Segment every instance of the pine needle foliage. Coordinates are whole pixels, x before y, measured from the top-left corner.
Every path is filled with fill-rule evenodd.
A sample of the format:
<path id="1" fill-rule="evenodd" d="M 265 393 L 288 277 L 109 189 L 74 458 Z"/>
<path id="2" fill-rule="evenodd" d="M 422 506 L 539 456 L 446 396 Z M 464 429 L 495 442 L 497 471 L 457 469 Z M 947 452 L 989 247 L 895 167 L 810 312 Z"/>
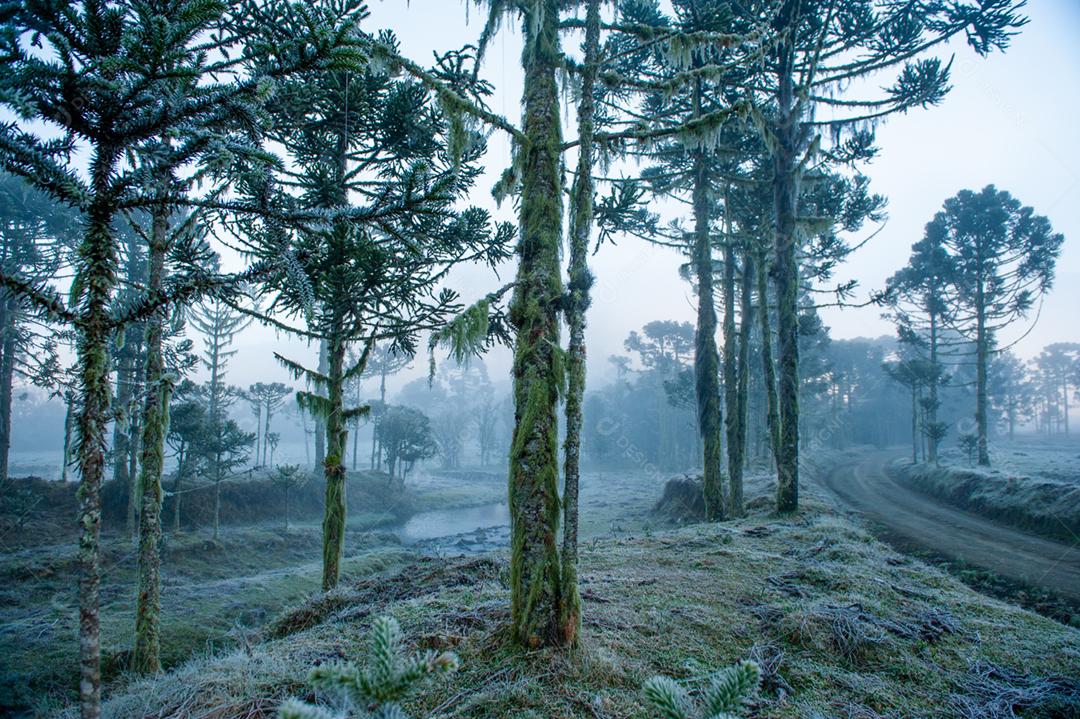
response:
<path id="1" fill-rule="evenodd" d="M 289 167 L 240 169 L 237 182 L 250 203 L 263 208 L 262 216 L 230 226 L 230 233 L 241 249 L 266 262 L 285 254 L 294 260 L 269 275 L 262 292 L 268 301 L 267 322 L 325 345 L 325 364 L 316 371 L 293 359 L 276 356 L 292 375 L 311 388 L 295 395 L 301 409 L 326 423 L 323 587 L 333 589 L 339 578 L 346 507 L 343 464 L 349 422 L 369 411 L 366 406 L 346 407 L 343 388 L 351 378 L 363 374 L 374 342 L 385 341 L 402 355 L 413 355 L 419 332 L 441 328 L 462 309 L 457 293 L 441 284 L 452 266 L 474 261 L 494 266 L 508 257 L 512 227 L 493 222 L 488 212 L 478 207 L 458 207 L 480 174 L 479 160 L 485 149 L 482 135 L 460 116 L 447 90 L 435 92 L 421 81 L 394 76 L 384 58 L 396 55 L 397 41 L 391 32 L 370 33 L 359 27 L 368 14 L 361 3 L 319 6 L 323 24 L 347 33 L 367 53 L 362 68 L 322 68 L 278 84 L 267 139 L 285 149 Z M 452 53 L 440 57 L 430 75 L 451 88 L 467 87 L 471 75 L 465 55 Z M 486 329 L 486 311 L 466 313 L 466 323 Z M 358 345 L 364 348 L 354 364 L 345 359 Z"/>
<path id="2" fill-rule="evenodd" d="M 643 690 L 646 699 L 659 718 L 666 719 L 733 719 L 739 716 L 746 700 L 757 691 L 760 681 L 760 669 L 755 662 L 744 660 L 714 672 L 703 678 L 703 687 L 700 692 L 692 693 L 680 683 L 666 676 L 654 676 L 645 683 Z"/>
<path id="3" fill-rule="evenodd" d="M 343 719 L 350 716 L 359 719 L 409 719 L 401 704 L 429 676 L 457 670 L 458 658 L 453 653 L 430 650 L 411 654 L 407 653 L 399 624 L 392 617 L 384 616 L 374 620 L 369 638 L 365 665 L 360 666 L 353 662 L 330 663 L 316 668 L 310 673 L 309 682 L 317 691 L 340 695 L 345 708 L 343 712 L 336 712 L 295 699 L 288 700 L 279 708 L 279 719 Z"/>
<path id="4" fill-rule="evenodd" d="M 247 1 L 228 4 L 211 0 L 134 0 L 100 1 L 38 0 L 0 5 L 0 104 L 7 113 L 0 127 L 0 165 L 56 200 L 83 212 L 83 234 L 72 262 L 73 276 L 67 299 L 48 284 L 29 277 L 0 274 L 0 281 L 44 316 L 75 327 L 78 383 L 75 434 L 80 487 L 80 711 L 84 719 L 100 716 L 100 490 L 105 470 L 106 427 L 110 419 L 110 340 L 118 330 L 163 308 L 191 302 L 220 286 L 219 278 L 196 272 L 189 281 L 115 313 L 119 264 L 118 220 L 124 212 L 160 202 L 146 193 L 153 178 L 168 170 L 195 174 L 248 152 L 238 137 L 250 134 L 262 121 L 261 109 L 275 80 L 299 69 L 334 66 L 348 59 L 337 37 L 289 19 L 301 15 L 300 3 Z M 276 14 L 274 27 L 287 33 L 276 42 L 272 61 L 258 67 L 232 56 L 247 44 L 253 12 Z M 132 160 L 166 137 L 172 142 L 167 164 Z"/>

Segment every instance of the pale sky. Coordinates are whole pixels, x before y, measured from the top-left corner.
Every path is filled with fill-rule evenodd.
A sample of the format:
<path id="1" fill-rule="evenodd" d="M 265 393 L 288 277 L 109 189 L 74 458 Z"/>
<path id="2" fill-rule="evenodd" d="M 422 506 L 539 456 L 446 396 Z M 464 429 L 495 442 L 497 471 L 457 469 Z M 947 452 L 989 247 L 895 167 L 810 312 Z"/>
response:
<path id="1" fill-rule="evenodd" d="M 840 270 L 840 278 L 858 278 L 861 296 L 884 285 L 886 278 L 906 263 L 910 248 L 944 200 L 962 189 L 980 189 L 991 182 L 1047 217 L 1066 238 L 1053 291 L 1046 299 L 1037 325 L 1015 350 L 1029 358 L 1050 342 L 1080 340 L 1080 148 L 1080 0 L 1030 0 L 1026 13 L 1031 20 L 1006 53 L 979 58 L 962 44 L 956 44 L 951 91 L 941 106 L 892 118 L 877 129 L 880 156 L 864 169 L 875 191 L 889 198 L 887 225 Z M 629 238 L 605 247 L 590 260 L 597 280 L 587 333 L 590 373 L 596 385 L 607 372 L 606 356 L 620 351 L 627 333 L 654 319 L 694 320 L 694 302 L 690 286 L 677 277 L 680 255 Z M 404 54 L 429 65 L 433 50 L 445 51 L 475 40 L 481 30 L 482 13 L 464 2 L 444 0 L 374 0 L 367 29 L 390 27 L 398 33 Z M 271 379 L 289 381 L 270 353 L 276 349 L 300 361 L 313 361 L 315 349 L 262 328 L 252 328 L 238 338 L 239 353 L 233 361 L 228 381 L 238 384 Z M 516 122 L 520 115 L 520 40 L 515 23 L 507 23 L 489 50 L 482 74 L 497 87 L 491 108 Z M 894 330 L 875 307 L 822 312 L 834 339 L 891 334 Z M 488 144 L 487 171 L 470 202 L 490 208 L 499 219 L 515 220 L 510 202 L 496 209 L 489 189 L 509 161 L 509 145 L 496 133 Z M 513 277 L 514 263 L 507 263 L 499 280 L 486 271 L 470 268 L 457 272 L 449 283 L 470 302 Z M 509 379 L 509 351 L 499 349 L 486 359 L 493 381 Z M 400 376 L 390 387 L 426 373 L 426 361 L 418 360 L 413 370 Z M 564 114 L 564 126 L 572 126 L 573 112 Z M 577 48 L 578 39 L 565 41 L 565 46 Z M 1017 336 L 1029 327 L 1016 326 Z"/>

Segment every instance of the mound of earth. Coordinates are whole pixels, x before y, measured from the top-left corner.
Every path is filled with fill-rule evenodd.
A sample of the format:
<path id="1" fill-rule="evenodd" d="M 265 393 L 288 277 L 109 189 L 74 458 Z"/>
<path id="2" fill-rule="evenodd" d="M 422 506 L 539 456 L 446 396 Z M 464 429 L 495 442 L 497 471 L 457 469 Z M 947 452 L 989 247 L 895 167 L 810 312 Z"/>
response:
<path id="1" fill-rule="evenodd" d="M 685 524 L 700 522 L 704 521 L 706 516 L 703 489 L 703 480 L 701 476 L 692 477 L 688 475 L 669 479 L 665 484 L 663 494 L 651 510 L 652 515 L 666 523 Z"/>

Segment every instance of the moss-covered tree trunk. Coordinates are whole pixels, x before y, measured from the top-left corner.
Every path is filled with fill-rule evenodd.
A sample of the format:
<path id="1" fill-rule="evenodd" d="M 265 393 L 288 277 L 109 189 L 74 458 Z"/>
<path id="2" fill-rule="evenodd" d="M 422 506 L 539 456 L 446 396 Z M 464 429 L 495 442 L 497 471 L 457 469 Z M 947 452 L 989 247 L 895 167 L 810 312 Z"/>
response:
<path id="1" fill-rule="evenodd" d="M 694 365 L 696 398 L 699 428 L 703 446 L 703 486 L 707 520 L 714 521 L 723 519 L 727 513 L 722 473 L 722 442 L 723 422 L 719 381 L 720 363 L 716 340 L 717 322 L 714 297 L 712 239 L 710 232 L 711 204 L 709 196 L 709 174 L 705 150 L 698 149 L 693 152 L 693 183 L 692 200 L 694 219 L 692 260 L 697 283 L 697 316 Z M 694 114 L 700 114 L 701 100 L 701 81 L 697 80 L 694 94 Z"/>
<path id="2" fill-rule="evenodd" d="M 160 670 L 160 560 L 162 492 L 161 480 L 164 463 L 169 404 L 171 396 L 171 381 L 165 374 L 163 347 L 164 308 L 153 314 L 147 321 L 145 341 L 145 370 L 146 396 L 142 419 L 139 484 L 140 492 L 138 578 L 133 666 L 137 672 L 154 673 Z M 157 209 L 154 213 L 150 237 L 148 290 L 151 296 L 162 291 L 164 283 L 164 264 L 168 241 L 168 224 L 165 209 Z"/>
<path id="3" fill-rule="evenodd" d="M 344 422 L 343 383 L 345 348 L 341 335 L 340 320 L 331 324 L 338 329 L 329 342 L 327 386 L 328 410 L 325 417 L 327 446 L 324 462 L 324 475 L 326 484 L 325 507 L 323 526 L 323 566 L 322 589 L 327 591 L 336 587 L 340 577 L 340 567 L 343 554 L 346 517 L 346 488 L 343 455 L 347 437 L 347 430 Z"/>
<path id="4" fill-rule="evenodd" d="M 777 503 L 777 512 L 793 512 L 798 510 L 799 458 L 799 437 L 798 254 L 797 205 L 799 188 L 796 156 L 799 125 L 792 73 L 793 44 L 789 38 L 779 44 L 780 61 L 777 73 L 779 86 L 776 142 L 772 153 L 774 174 L 773 187 L 775 215 L 775 255 L 774 274 L 777 303 L 779 437 Z M 788 17 L 785 28 L 794 33 L 794 18 Z M 793 2 L 784 5 L 788 16 L 794 15 Z"/>
<path id="5" fill-rule="evenodd" d="M 738 339 L 737 378 L 736 402 L 732 413 L 734 417 L 734 430 L 729 441 L 729 467 L 731 490 L 731 514 L 736 517 L 744 515 L 744 471 L 746 462 L 748 422 L 749 362 L 749 350 L 751 331 L 753 324 L 753 297 L 754 269 L 752 253 L 747 245 L 743 254 L 743 263 L 740 287 L 740 319 Z"/>
<path id="6" fill-rule="evenodd" d="M 561 619 L 561 566 L 557 542 L 560 507 L 558 492 L 557 402 L 564 369 L 559 354 L 559 316 L 562 293 L 559 254 L 562 214 L 561 134 L 556 73 L 561 65 L 558 39 L 559 1 L 555 0 L 532 0 L 522 3 L 524 34 L 523 64 L 524 72 L 522 169 L 518 275 L 509 316 L 516 332 L 513 371 L 515 422 L 511 448 L 508 501 L 511 515 L 511 550 L 510 569 L 512 638 L 529 647 L 562 644 L 568 640 Z"/>
<path id="7" fill-rule="evenodd" d="M 726 443 L 729 484 L 728 500 L 729 512 L 732 516 L 742 515 L 743 495 L 741 468 L 735 467 L 742 462 L 737 445 L 738 421 L 737 404 L 738 400 L 737 345 L 735 310 L 736 257 L 731 230 L 729 203 L 726 197 L 724 212 L 725 229 L 723 251 L 722 293 L 724 308 L 722 332 L 724 341 L 723 364 Z"/>
<path id="8" fill-rule="evenodd" d="M 79 700 L 82 719 L 97 719 L 100 715 L 100 559 L 101 491 L 106 459 L 106 435 L 111 395 L 109 346 L 111 339 L 109 303 L 116 283 L 115 271 L 116 253 L 111 226 L 116 210 L 111 184 L 112 173 L 120 153 L 108 145 L 98 145 L 91 163 L 91 197 L 86 215 L 86 232 L 78 251 L 78 285 L 81 289 L 78 305 L 77 363 L 81 395 L 77 420 L 80 484 L 78 522 L 80 529 L 78 556 L 80 570 L 79 593 L 79 653 L 80 661 Z"/>
<path id="9" fill-rule="evenodd" d="M 567 322 L 570 333 L 567 362 L 566 427 L 563 501 L 564 507 L 564 527 L 562 551 L 562 575 L 561 622 L 563 634 L 567 641 L 575 641 L 579 631 L 581 607 L 577 576 L 578 550 L 578 510 L 582 408 L 586 377 L 585 315 L 590 303 L 590 295 L 593 279 L 587 264 L 588 249 L 593 218 L 593 188 L 592 171 L 595 105 L 594 96 L 600 33 L 600 0 L 589 0 L 586 15 L 585 53 L 578 117 L 579 153 L 575 179 L 571 194 L 573 203 L 570 225 L 570 253 L 569 290 L 567 298 Z"/>
<path id="10" fill-rule="evenodd" d="M 773 457 L 774 462 L 779 472 L 779 420 L 774 358 L 772 348 L 772 323 L 769 310 L 768 275 L 766 254 L 763 247 L 759 247 L 756 253 L 757 263 L 757 278 L 758 314 L 761 337 L 762 381 L 765 398 L 766 420 L 766 431 L 769 449 Z"/>
<path id="11" fill-rule="evenodd" d="M 326 438 L 326 423 L 324 418 L 315 415 L 314 419 L 315 425 L 314 431 L 315 453 L 315 461 L 316 467 L 321 467 L 325 466 Z M 317 370 L 321 375 L 326 375 L 328 368 L 328 344 L 325 339 L 320 341 L 319 346 L 319 358 Z M 322 393 L 317 387 L 316 392 L 321 395 Z"/>

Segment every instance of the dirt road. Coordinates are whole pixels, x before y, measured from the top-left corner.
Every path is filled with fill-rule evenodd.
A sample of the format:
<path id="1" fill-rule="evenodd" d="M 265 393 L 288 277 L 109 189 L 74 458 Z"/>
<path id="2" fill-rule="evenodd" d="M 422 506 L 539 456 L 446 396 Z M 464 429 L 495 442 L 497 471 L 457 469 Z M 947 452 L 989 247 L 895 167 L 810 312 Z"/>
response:
<path id="1" fill-rule="evenodd" d="M 953 508 L 905 486 L 888 475 L 887 467 L 898 455 L 892 452 L 867 454 L 842 463 L 822 467 L 811 474 L 844 505 L 881 525 L 900 539 L 975 566 L 993 571 L 1007 578 L 1043 588 L 1080 602 L 1080 541 L 1071 545 L 1039 537 L 968 512 Z"/>

